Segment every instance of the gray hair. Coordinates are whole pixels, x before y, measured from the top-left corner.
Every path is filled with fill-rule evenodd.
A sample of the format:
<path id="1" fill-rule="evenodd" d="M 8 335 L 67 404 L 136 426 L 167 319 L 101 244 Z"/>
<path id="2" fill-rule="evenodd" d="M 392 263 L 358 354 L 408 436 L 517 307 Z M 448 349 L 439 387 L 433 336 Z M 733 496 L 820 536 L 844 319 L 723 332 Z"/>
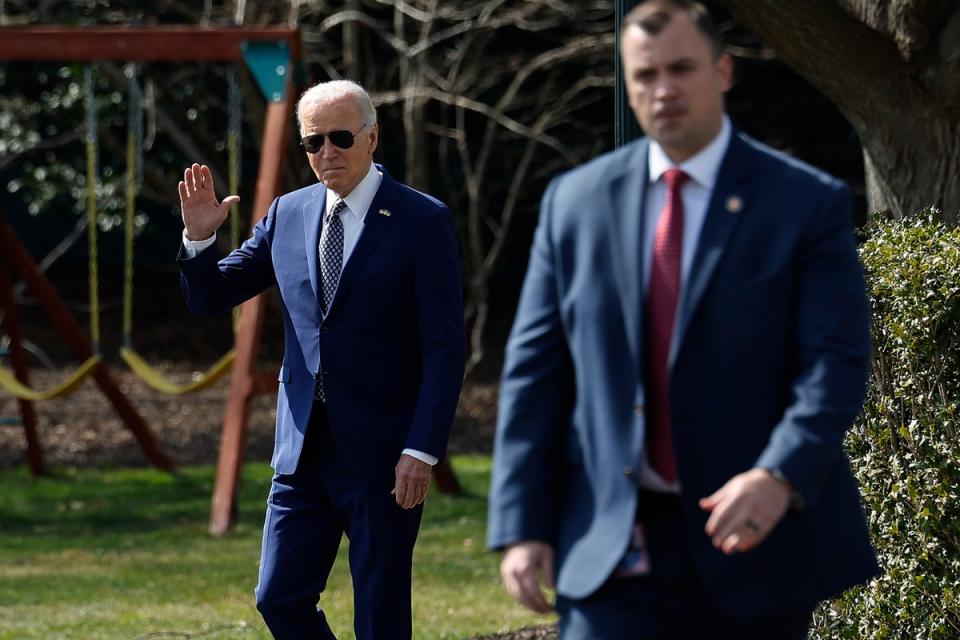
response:
<path id="1" fill-rule="evenodd" d="M 376 111 L 371 99 L 365 89 L 357 83 L 349 80 L 333 80 L 316 84 L 305 91 L 301 96 L 297 104 L 296 110 L 298 129 L 302 135 L 303 115 L 305 109 L 316 104 L 330 103 L 345 98 L 354 100 L 364 126 L 378 121 Z"/>

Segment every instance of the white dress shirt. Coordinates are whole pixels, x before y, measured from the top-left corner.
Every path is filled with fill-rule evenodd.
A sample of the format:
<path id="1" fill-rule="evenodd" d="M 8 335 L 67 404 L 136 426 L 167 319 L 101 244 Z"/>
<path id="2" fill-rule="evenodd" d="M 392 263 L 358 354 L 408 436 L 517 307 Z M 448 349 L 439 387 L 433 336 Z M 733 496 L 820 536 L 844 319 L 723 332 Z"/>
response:
<path id="1" fill-rule="evenodd" d="M 368 173 L 343 200 L 346 205 L 339 214 L 344 230 L 343 260 L 341 266 L 341 273 L 354 249 L 364 228 L 364 221 L 368 210 L 381 184 L 382 175 L 372 162 Z M 192 258 L 202 251 L 216 242 L 216 233 L 208 239 L 197 241 L 187 239 L 185 229 L 183 235 L 183 244 L 187 258 Z M 402 453 L 407 454 L 430 465 L 434 465 L 439 461 L 435 456 L 413 449 L 404 449 Z M 325 204 L 324 219 L 328 215 L 340 198 L 334 191 L 328 190 Z M 317 248 L 319 254 L 319 244 Z"/>
<path id="2" fill-rule="evenodd" d="M 380 186 L 382 179 L 382 174 L 377 170 L 375 165 L 371 163 L 369 172 L 343 200 L 346 206 L 339 214 L 343 227 L 344 235 L 343 259 L 341 264 L 343 269 L 354 249 L 364 228 L 364 221 L 368 210 Z M 341 199 L 338 194 L 329 189 L 325 203 L 324 220 L 337 202 Z"/>
<path id="3" fill-rule="evenodd" d="M 648 153 L 648 187 L 646 192 L 643 237 L 643 279 L 645 290 L 648 285 L 652 267 L 653 249 L 657 227 L 667 196 L 667 187 L 663 175 L 669 169 L 676 167 L 685 172 L 690 178 L 684 185 L 681 193 L 684 209 L 684 219 L 680 284 L 680 292 L 668 365 L 672 366 L 677 350 L 677 328 L 680 318 L 680 311 L 695 252 L 717 176 L 732 135 L 732 128 L 728 118 L 724 114 L 720 132 L 706 147 L 681 164 L 673 163 L 659 144 L 651 140 Z M 667 483 L 653 470 L 645 456 L 640 472 L 639 485 L 645 488 L 662 491 L 679 492 L 679 483 Z"/>

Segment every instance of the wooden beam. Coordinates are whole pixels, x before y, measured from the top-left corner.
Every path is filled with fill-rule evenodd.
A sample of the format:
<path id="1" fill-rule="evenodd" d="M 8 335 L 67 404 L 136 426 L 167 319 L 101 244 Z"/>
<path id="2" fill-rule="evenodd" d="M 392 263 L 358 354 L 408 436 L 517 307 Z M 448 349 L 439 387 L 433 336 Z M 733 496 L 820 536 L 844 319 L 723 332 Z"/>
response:
<path id="1" fill-rule="evenodd" d="M 232 528 L 236 520 L 236 496 L 242 469 L 250 402 L 256 390 L 256 369 L 264 307 L 264 298 L 262 294 L 242 304 L 235 342 L 236 356 L 232 368 L 224 421 L 209 527 L 211 534 L 220 537 Z M 272 201 L 279 193 L 284 147 L 287 142 L 294 98 L 291 75 L 289 73 L 283 100 L 267 103 L 256 192 L 251 217 L 252 227 L 266 214 Z"/>
<path id="2" fill-rule="evenodd" d="M 222 62 L 239 61 L 243 59 L 242 43 L 249 41 L 284 41 L 289 44 L 292 60 L 299 60 L 300 44 L 298 29 L 283 27 L 239 28 L 205 28 L 185 26 L 131 27 L 85 27 L 34 26 L 0 28 L 0 61 L 31 61 L 38 60 L 79 62 L 101 60 L 140 62 L 151 61 L 217 61 Z"/>

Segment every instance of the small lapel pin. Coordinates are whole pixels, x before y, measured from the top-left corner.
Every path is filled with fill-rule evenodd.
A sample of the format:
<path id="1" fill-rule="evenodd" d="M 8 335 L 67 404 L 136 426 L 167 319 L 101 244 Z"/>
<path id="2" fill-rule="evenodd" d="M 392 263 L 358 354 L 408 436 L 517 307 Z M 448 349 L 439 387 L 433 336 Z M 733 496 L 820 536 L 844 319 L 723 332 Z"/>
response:
<path id="1" fill-rule="evenodd" d="M 735 214 L 741 211 L 743 207 L 743 202 L 742 198 L 736 195 L 731 195 L 733 196 L 728 197 L 725 203 L 726 209 L 729 213 Z"/>
<path id="2" fill-rule="evenodd" d="M 378 214 L 389 217 L 392 215 L 391 211 L 390 211 L 386 209 L 380 209 Z"/>

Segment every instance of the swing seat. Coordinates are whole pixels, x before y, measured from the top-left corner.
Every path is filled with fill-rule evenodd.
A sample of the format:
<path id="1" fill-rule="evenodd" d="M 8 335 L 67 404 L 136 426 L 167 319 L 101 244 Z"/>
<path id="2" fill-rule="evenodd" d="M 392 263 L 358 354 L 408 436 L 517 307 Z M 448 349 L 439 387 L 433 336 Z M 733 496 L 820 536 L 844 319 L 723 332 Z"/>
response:
<path id="1" fill-rule="evenodd" d="M 205 372 L 187 384 L 177 384 L 170 381 L 154 368 L 141 356 L 131 349 L 122 346 L 120 350 L 120 355 L 132 372 L 140 378 L 143 382 L 156 391 L 170 395 L 182 395 L 206 389 L 216 383 L 223 375 L 229 371 L 236 353 L 232 350 L 222 357 Z"/>
<path id="2" fill-rule="evenodd" d="M 95 355 L 89 358 L 83 363 L 63 381 L 57 385 L 45 391 L 37 391 L 25 385 L 17 379 L 13 373 L 4 368 L 0 367 L 0 387 L 17 398 L 34 402 L 48 400 L 68 395 L 72 392 L 98 367 L 102 360 L 101 356 Z"/>

